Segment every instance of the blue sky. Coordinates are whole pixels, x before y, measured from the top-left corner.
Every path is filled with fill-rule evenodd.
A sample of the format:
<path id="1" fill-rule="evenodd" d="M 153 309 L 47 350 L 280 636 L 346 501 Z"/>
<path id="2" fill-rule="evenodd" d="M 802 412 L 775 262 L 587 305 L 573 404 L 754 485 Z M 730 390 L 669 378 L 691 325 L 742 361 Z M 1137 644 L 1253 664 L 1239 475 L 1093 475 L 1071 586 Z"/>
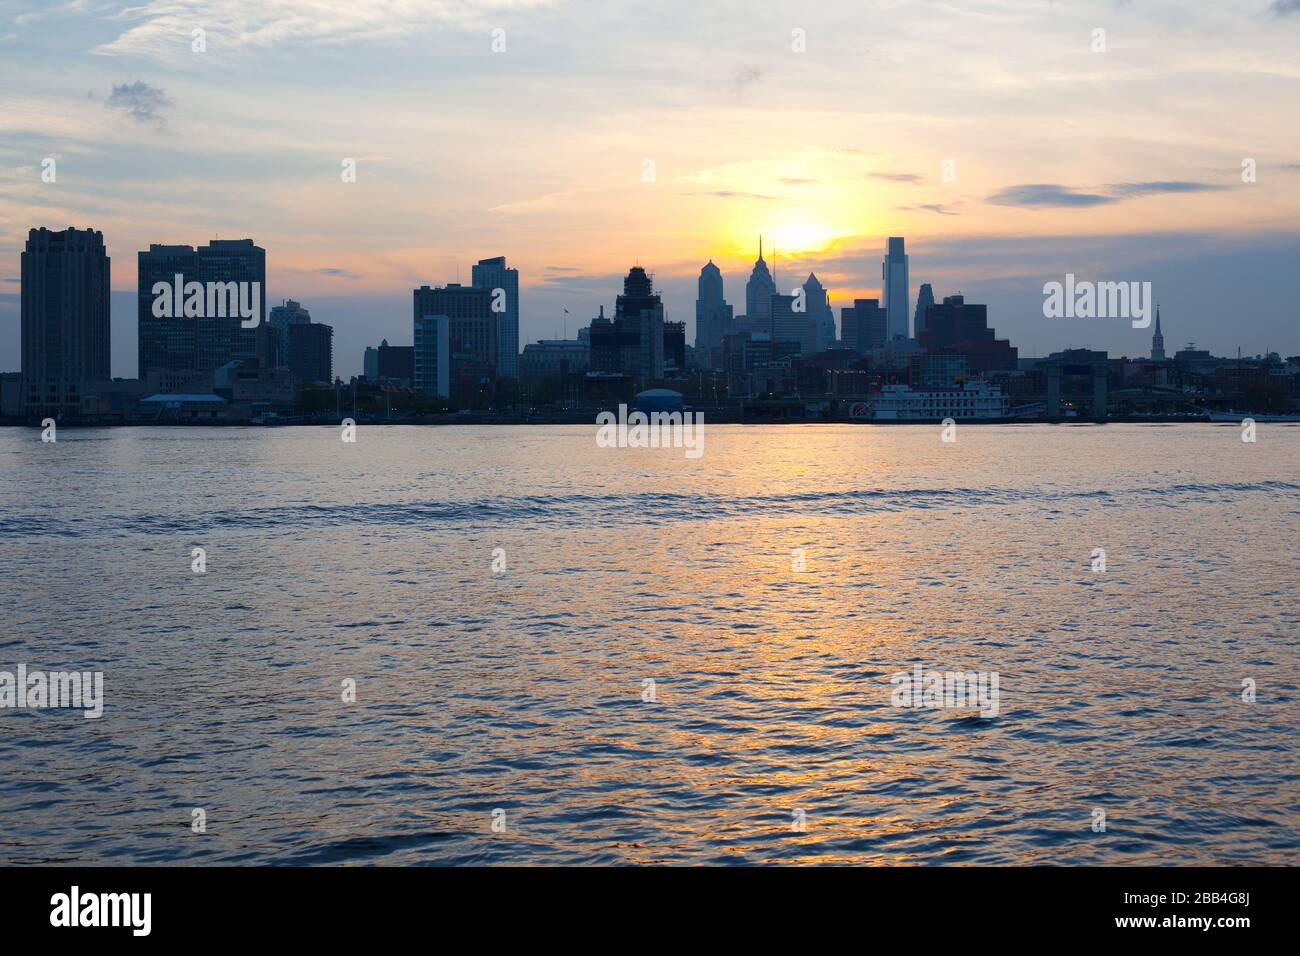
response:
<path id="1" fill-rule="evenodd" d="M 1138 355 L 1150 336 L 1118 320 L 1044 320 L 1041 286 L 1072 272 L 1081 278 L 1153 281 L 1170 345 L 1300 353 L 1300 127 L 1300 3 L 1247 0 L 1198 4 L 1157 0 L 747 3 L 367 0 L 146 0 L 129 5 L 88 0 L 9 0 L 0 11 L 0 369 L 18 368 L 18 256 L 31 226 L 101 228 L 114 261 L 114 373 L 135 374 L 135 253 L 151 243 L 251 237 L 268 250 L 268 296 L 297 298 L 336 329 L 336 371 L 357 373 L 365 344 L 410 341 L 410 288 L 468 278 L 472 261 L 501 253 L 521 269 L 522 340 L 554 336 L 568 307 L 568 334 L 618 294 L 620 277 L 636 261 L 655 272 L 669 317 L 693 322 L 694 276 L 709 257 L 723 268 L 729 300 L 739 304 L 759 231 L 775 243 L 783 288 L 815 270 L 838 305 L 877 291 L 885 236 L 907 236 L 913 281 L 990 304 L 990 321 L 1028 355 L 1075 344 Z M 357 182 L 341 182 L 342 159 L 356 159 Z M 43 159 L 56 160 L 57 182 L 41 182 Z M 1255 160 L 1256 182 L 1242 182 L 1243 160 Z"/>

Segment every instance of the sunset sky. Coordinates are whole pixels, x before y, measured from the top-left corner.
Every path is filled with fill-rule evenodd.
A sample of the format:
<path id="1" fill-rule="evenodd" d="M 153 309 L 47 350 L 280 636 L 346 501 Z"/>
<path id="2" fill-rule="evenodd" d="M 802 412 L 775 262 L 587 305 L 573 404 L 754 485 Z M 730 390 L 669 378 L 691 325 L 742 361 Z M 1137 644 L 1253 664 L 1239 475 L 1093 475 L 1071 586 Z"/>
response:
<path id="1" fill-rule="evenodd" d="M 621 277 L 634 262 L 654 272 L 670 319 L 686 319 L 692 341 L 695 278 L 706 259 L 717 261 L 738 314 L 759 234 L 776 247 L 778 284 L 786 291 L 815 269 L 839 309 L 856 295 L 877 295 L 885 236 L 907 236 L 913 298 L 921 281 L 990 305 L 990 322 L 1027 356 L 1073 345 L 1144 354 L 1150 334 L 1121 321 L 1044 319 L 1042 285 L 1072 272 L 1081 278 L 1152 280 L 1171 352 L 1190 340 L 1221 353 L 1300 350 L 1300 0 L 1172 0 L 876 2 L 565 2 L 561 0 L 136 0 L 8 0 L 0 10 L 0 372 L 19 368 L 18 258 L 29 227 L 102 229 L 113 260 L 114 373 L 135 375 L 135 253 L 149 245 L 250 237 L 267 249 L 269 298 L 294 297 L 335 328 L 335 372 L 358 374 L 366 344 L 411 342 L 410 288 L 468 279 L 472 261 L 500 254 L 521 270 L 521 343 L 560 334 L 566 306 L 568 336 L 619 293 Z M 356 158 L 357 182 L 341 182 L 342 159 Z M 57 182 L 41 182 L 44 158 L 56 159 Z M 1255 160 L 1258 181 L 1242 183 L 1242 161 Z M 192 50 L 194 28 L 206 30 L 206 53 Z M 1093 52 L 1097 28 L 1105 31 L 1105 52 Z"/>

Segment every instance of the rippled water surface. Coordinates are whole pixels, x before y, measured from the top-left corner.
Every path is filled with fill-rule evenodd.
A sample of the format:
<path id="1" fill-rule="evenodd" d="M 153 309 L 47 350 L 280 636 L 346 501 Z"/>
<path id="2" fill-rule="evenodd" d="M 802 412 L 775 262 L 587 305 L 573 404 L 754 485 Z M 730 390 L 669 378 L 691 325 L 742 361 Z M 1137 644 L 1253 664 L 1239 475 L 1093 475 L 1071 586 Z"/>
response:
<path id="1" fill-rule="evenodd" d="M 0 668 L 103 670 L 108 705 L 98 721 L 67 710 L 0 710 L 0 863 L 1000 863 L 1300 863 L 1297 679 L 1300 563 L 1300 427 L 1261 424 L 1256 445 L 1242 444 L 1235 425 L 1113 426 L 960 426 L 956 444 L 941 444 L 938 427 L 708 426 L 704 457 L 691 461 L 679 450 L 596 448 L 593 427 L 360 427 L 357 444 L 342 444 L 337 428 L 60 430 L 57 444 L 41 444 L 37 430 L 0 429 Z M 1000 714 L 891 707 L 889 675 L 919 663 L 938 669 L 998 672 Z M 207 573 L 190 571 L 194 546 L 207 549 Z M 207 833 L 190 832 L 192 809 L 206 810 Z M 1106 549 L 1107 571 L 1090 570 L 1095 548 Z M 356 703 L 342 701 L 343 680 L 356 680 Z M 495 548 L 504 549 L 506 573 L 491 570 Z"/>

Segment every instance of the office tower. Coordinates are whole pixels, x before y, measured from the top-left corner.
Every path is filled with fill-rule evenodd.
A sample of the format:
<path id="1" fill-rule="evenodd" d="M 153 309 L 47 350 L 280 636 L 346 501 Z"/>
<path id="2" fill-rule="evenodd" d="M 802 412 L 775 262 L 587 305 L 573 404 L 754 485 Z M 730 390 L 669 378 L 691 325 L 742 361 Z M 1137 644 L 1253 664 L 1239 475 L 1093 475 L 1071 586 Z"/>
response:
<path id="1" fill-rule="evenodd" d="M 503 311 L 496 313 L 497 325 L 498 360 L 496 372 L 498 377 L 518 378 L 519 328 L 519 278 L 517 269 L 507 268 L 505 256 L 481 260 L 472 267 L 472 285 L 477 288 L 485 288 L 491 290 L 502 289 L 504 294 Z"/>
<path id="2" fill-rule="evenodd" d="M 686 343 L 685 322 L 664 321 L 663 326 L 663 358 L 665 371 L 684 371 L 686 367 Z"/>
<path id="3" fill-rule="evenodd" d="M 274 352 L 269 363 L 272 366 L 289 367 L 289 327 L 293 325 L 311 323 L 310 312 L 294 300 L 285 300 L 279 305 L 271 308 L 269 312 L 268 325 L 271 331 L 270 340 Z"/>
<path id="4" fill-rule="evenodd" d="M 733 307 L 725 302 L 722 275 L 717 266 L 710 260 L 701 270 L 698 282 L 698 297 L 696 303 L 696 327 L 695 348 L 704 354 L 720 346 L 724 335 L 730 331 L 733 317 Z"/>
<path id="5" fill-rule="evenodd" d="M 286 366 L 293 372 L 295 379 L 302 383 L 322 383 L 329 384 L 333 382 L 332 352 L 333 327 L 318 323 L 296 322 L 287 326 Z"/>
<path id="6" fill-rule="evenodd" d="M 885 345 L 888 335 L 886 310 L 880 306 L 879 299 L 855 299 L 853 307 L 846 307 L 841 310 L 842 324 L 842 347 L 852 349 L 856 354 L 865 355 Z"/>
<path id="7" fill-rule="evenodd" d="M 110 263 L 101 232 L 89 229 L 54 231 L 31 228 L 21 259 L 20 305 L 22 370 L 21 407 L 24 415 L 45 417 L 79 413 L 85 383 L 110 381 Z"/>
<path id="8" fill-rule="evenodd" d="M 422 286 L 414 291 L 414 322 L 419 323 L 425 316 L 445 316 L 448 320 L 448 353 L 451 397 L 460 402 L 492 391 L 495 385 L 499 360 L 497 313 L 492 312 L 491 305 L 493 294 L 491 289 L 454 284 L 443 287 Z"/>
<path id="9" fill-rule="evenodd" d="M 376 375 L 378 380 L 385 380 L 408 386 L 412 385 L 414 377 L 414 350 L 412 346 L 391 346 L 385 339 L 377 350 L 377 366 Z"/>
<path id="10" fill-rule="evenodd" d="M 771 297 L 777 293 L 775 283 L 762 254 L 762 240 L 760 236 L 759 255 L 746 286 L 746 317 L 752 323 L 758 323 L 760 327 L 770 326 Z"/>
<path id="11" fill-rule="evenodd" d="M 271 338 L 267 322 L 265 251 L 249 239 L 234 240 L 214 240 L 205 246 L 151 244 L 149 250 L 138 253 L 138 287 L 139 375 L 143 380 L 153 368 L 209 372 L 234 360 L 268 357 L 266 353 Z M 178 310 L 171 316 L 154 316 L 155 284 L 160 282 L 172 287 L 179 274 L 182 285 L 197 281 L 206 287 L 202 315 L 185 315 Z M 229 307 L 242 301 L 252 306 L 257 325 L 246 329 L 238 309 Z"/>
<path id="12" fill-rule="evenodd" d="M 430 397 L 451 398 L 450 342 L 450 319 L 444 315 L 428 315 L 415 318 L 414 325 L 413 368 L 414 376 L 414 387 Z"/>
<path id="13" fill-rule="evenodd" d="M 814 272 L 810 274 L 803 286 L 807 311 L 815 331 L 815 340 L 811 351 L 820 352 L 836 346 L 837 334 L 833 312 L 829 304 L 827 293 Z"/>
<path id="14" fill-rule="evenodd" d="M 363 375 L 369 383 L 378 381 L 379 375 L 379 353 L 377 348 L 373 347 L 366 347 L 363 360 Z M 381 344 L 386 346 L 387 342 L 385 338 Z"/>
<path id="15" fill-rule="evenodd" d="M 887 252 L 882 263 L 882 294 L 888 319 L 888 335 L 890 339 L 897 337 L 909 338 L 909 295 L 908 258 L 905 253 L 903 237 L 889 237 L 887 243 Z"/>
<path id="16" fill-rule="evenodd" d="M 1166 357 L 1164 346 L 1164 338 L 1162 333 L 1159 307 L 1157 304 L 1155 327 L 1152 339 L 1151 359 L 1157 361 L 1163 361 Z"/>
<path id="17" fill-rule="evenodd" d="M 925 320 L 928 309 L 935 304 L 931 283 L 923 283 L 919 288 L 917 304 L 914 317 L 913 330 L 913 336 L 918 337 L 925 327 Z"/>
<path id="18" fill-rule="evenodd" d="M 797 343 L 799 352 L 806 355 L 813 354 L 816 350 L 817 331 L 814 316 L 807 311 L 795 311 L 796 296 L 775 294 L 770 299 L 771 328 L 770 333 L 773 342 L 790 342 Z"/>
<path id="19" fill-rule="evenodd" d="M 928 352 L 966 355 L 971 373 L 980 374 L 991 371 L 1013 370 L 1017 368 L 1018 351 L 1006 339 L 995 339 L 995 331 L 988 326 L 986 305 L 965 303 L 963 295 L 944 296 L 942 304 L 930 307 L 927 312 L 926 325 L 919 337 L 919 346 Z"/>
<path id="20" fill-rule="evenodd" d="M 664 314 L 661 297 L 653 291 L 652 281 L 643 268 L 635 265 L 624 279 L 624 293 L 617 297 L 614 324 L 620 336 L 621 357 L 620 362 L 621 370 L 632 375 L 638 388 L 648 388 L 663 377 L 664 361 Z"/>

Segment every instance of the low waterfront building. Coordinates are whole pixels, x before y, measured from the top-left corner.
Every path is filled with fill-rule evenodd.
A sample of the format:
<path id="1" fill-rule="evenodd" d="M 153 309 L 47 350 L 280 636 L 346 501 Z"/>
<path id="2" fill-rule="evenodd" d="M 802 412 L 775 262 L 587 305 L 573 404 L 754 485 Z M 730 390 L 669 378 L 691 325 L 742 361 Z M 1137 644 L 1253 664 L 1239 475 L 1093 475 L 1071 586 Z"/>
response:
<path id="1" fill-rule="evenodd" d="M 140 418 L 150 422 L 208 422 L 224 420 L 227 402 L 216 394 L 156 394 L 143 399 L 139 405 Z"/>
<path id="2" fill-rule="evenodd" d="M 525 346 L 519 360 L 519 375 L 521 384 L 534 385 L 548 380 L 565 378 L 572 373 L 586 373 L 590 368 L 590 349 L 587 341 L 557 339 L 539 341 Z"/>

